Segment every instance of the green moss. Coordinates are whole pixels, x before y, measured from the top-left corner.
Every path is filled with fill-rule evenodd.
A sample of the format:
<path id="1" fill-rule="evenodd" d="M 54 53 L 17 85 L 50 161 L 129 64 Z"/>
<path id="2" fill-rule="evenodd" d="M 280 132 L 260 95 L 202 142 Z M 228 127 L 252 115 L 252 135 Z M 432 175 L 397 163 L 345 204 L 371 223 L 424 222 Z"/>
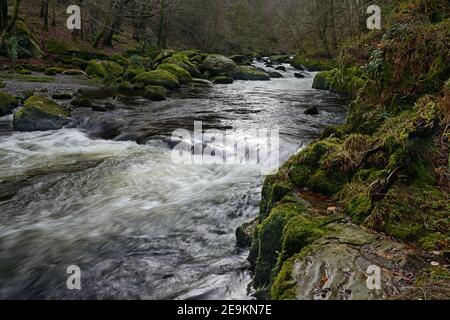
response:
<path id="1" fill-rule="evenodd" d="M 68 122 L 70 113 L 63 107 L 59 105 L 52 100 L 44 97 L 36 96 L 32 96 L 26 100 L 22 108 L 14 114 L 13 121 L 13 126 L 15 130 L 23 131 L 48 130 L 52 130 L 59 129 Z"/>
<path id="2" fill-rule="evenodd" d="M 134 55 L 130 57 L 130 64 L 126 70 L 123 76 L 124 79 L 128 81 L 132 80 L 135 77 L 140 74 L 145 72 L 145 68 L 144 66 L 142 57 L 135 55 Z"/>
<path id="3" fill-rule="evenodd" d="M 142 73 L 138 75 L 134 78 L 132 80 L 133 83 L 146 85 L 159 85 L 171 90 L 179 88 L 180 85 L 178 79 L 172 74 L 164 70 L 154 70 L 154 71 Z"/>
<path id="4" fill-rule="evenodd" d="M 167 91 L 164 87 L 160 86 L 146 86 L 145 89 L 144 97 L 151 100 L 156 101 L 161 101 L 166 99 Z"/>
<path id="5" fill-rule="evenodd" d="M 323 71 L 330 70 L 334 68 L 335 68 L 335 62 L 331 60 L 321 59 L 317 59 L 306 57 L 305 56 L 301 54 L 296 54 L 298 55 L 295 55 L 291 63 L 293 67 L 301 70 L 304 68 L 306 68 L 312 71 Z"/>
<path id="6" fill-rule="evenodd" d="M 163 63 L 174 64 L 178 65 L 180 67 L 186 70 L 194 77 L 198 77 L 202 76 L 197 65 L 191 61 L 187 54 L 181 53 L 176 53 L 171 56 L 167 58 L 162 61 Z"/>
<path id="7" fill-rule="evenodd" d="M 8 79 L 16 80 L 20 82 L 24 82 L 43 83 L 47 83 L 54 82 L 56 78 L 51 77 L 39 76 L 28 75 L 8 74 L 2 74 L 1 77 Z"/>
<path id="8" fill-rule="evenodd" d="M 315 76 L 313 84 L 313 88 L 321 90 L 330 90 L 332 82 L 334 81 L 334 79 L 337 69 L 333 69 L 335 70 L 319 72 L 316 76 Z"/>
<path id="9" fill-rule="evenodd" d="M 336 193 L 340 190 L 341 184 L 337 181 L 332 176 L 327 174 L 324 170 L 318 170 L 311 176 L 308 182 L 308 187 L 313 191 L 325 195 L 332 195 Z"/>
<path id="10" fill-rule="evenodd" d="M 268 218 L 264 220 L 258 228 L 258 252 L 255 271 L 254 282 L 254 287 L 264 291 L 269 289 L 272 279 L 272 270 L 277 264 L 279 252 L 281 252 L 283 239 L 283 231 L 285 226 L 291 218 L 304 210 L 304 207 L 291 203 L 286 204 L 281 204 L 275 207 L 271 212 Z"/>
<path id="11" fill-rule="evenodd" d="M 51 75 L 50 76 L 59 74 L 63 73 L 65 69 L 60 67 L 50 67 L 46 69 L 45 69 L 44 73 L 47 75 Z"/>
<path id="12" fill-rule="evenodd" d="M 240 80 L 261 81 L 266 81 L 270 80 L 270 75 L 267 73 L 252 66 L 239 66 L 239 72 L 233 77 L 236 79 Z"/>
<path id="13" fill-rule="evenodd" d="M 7 93 L 3 92 L 0 91 L 0 117 L 12 113 L 13 109 L 14 109 L 18 107 L 18 100 L 14 97 Z"/>
<path id="14" fill-rule="evenodd" d="M 61 42 L 53 39 L 51 39 L 46 41 L 46 46 L 49 53 L 56 55 L 60 55 L 62 56 L 69 55 L 72 53 L 73 49 Z"/>
<path id="15" fill-rule="evenodd" d="M 86 70 L 86 72 L 89 76 L 99 78 L 106 78 L 107 74 L 106 68 L 105 64 L 101 61 L 95 60 L 91 60 L 90 62 L 89 60 Z"/>
<path id="16" fill-rule="evenodd" d="M 110 58 L 110 60 L 119 64 L 123 66 L 124 67 L 128 67 L 131 63 L 130 59 L 129 59 L 122 55 L 118 54 L 113 54 Z"/>
<path id="17" fill-rule="evenodd" d="M 192 77 L 188 71 L 175 64 L 169 64 L 163 63 L 165 64 L 160 64 L 157 68 L 157 70 L 163 70 L 168 72 L 172 74 L 177 77 L 181 85 L 182 84 L 186 84 L 192 81 Z"/>

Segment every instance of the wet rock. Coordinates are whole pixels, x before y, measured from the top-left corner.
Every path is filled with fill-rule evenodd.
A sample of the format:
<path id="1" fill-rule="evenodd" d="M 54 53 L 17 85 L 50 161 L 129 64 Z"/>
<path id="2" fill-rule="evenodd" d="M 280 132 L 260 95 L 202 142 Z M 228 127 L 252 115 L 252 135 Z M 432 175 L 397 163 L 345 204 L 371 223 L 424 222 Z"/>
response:
<path id="1" fill-rule="evenodd" d="M 23 108 L 22 108 L 14 114 L 13 121 L 13 129 L 19 131 L 39 131 L 54 130 L 62 128 L 69 120 L 70 112 L 53 101 L 44 97 L 34 96 L 27 99 L 24 104 Z"/>
<path id="2" fill-rule="evenodd" d="M 164 63 L 174 64 L 188 71 L 192 77 L 196 77 L 197 78 L 201 76 L 201 74 L 199 70 L 198 65 L 192 61 L 191 60 L 188 56 L 187 54 L 181 53 L 176 53 L 171 56 L 167 58 L 162 61 Z M 197 56 L 197 54 L 193 53 L 193 58 Z"/>
<path id="3" fill-rule="evenodd" d="M 180 87 L 179 79 L 171 73 L 167 71 L 163 70 L 156 70 L 148 72 L 142 73 L 132 79 L 132 83 L 141 84 L 145 86 L 149 85 L 153 85 L 162 86 L 170 90 L 176 89 Z"/>
<path id="4" fill-rule="evenodd" d="M 296 73 L 293 75 L 297 78 L 305 78 L 305 74 L 301 73 Z"/>
<path id="5" fill-rule="evenodd" d="M 324 71 L 317 74 L 314 79 L 313 86 L 314 89 L 323 90 L 330 90 L 332 81 L 333 81 L 334 77 L 334 71 Z"/>
<path id="6" fill-rule="evenodd" d="M 91 108 L 95 105 L 94 104 L 91 100 L 84 98 L 76 98 L 71 101 L 71 105 L 77 108 Z"/>
<path id="7" fill-rule="evenodd" d="M 309 108 L 304 111 L 304 114 L 309 115 L 318 115 L 319 113 L 319 112 L 318 108 L 314 106 Z"/>
<path id="8" fill-rule="evenodd" d="M 254 237 L 255 230 L 258 223 L 257 219 L 256 219 L 252 221 L 244 224 L 237 228 L 236 232 L 237 246 L 240 248 L 248 248 L 251 246 L 253 237 Z"/>
<path id="9" fill-rule="evenodd" d="M 197 87 L 212 87 L 213 85 L 214 84 L 210 81 L 205 79 L 193 78 L 192 86 L 193 85 Z"/>
<path id="10" fill-rule="evenodd" d="M 60 74 L 64 72 L 64 68 L 58 67 L 50 67 L 46 69 L 45 69 L 44 73 L 47 75 L 51 76 L 54 75 Z"/>
<path id="11" fill-rule="evenodd" d="M 73 98 L 73 95 L 69 93 L 56 93 L 52 95 L 52 99 L 57 100 L 69 100 Z"/>
<path id="12" fill-rule="evenodd" d="M 274 71 L 269 73 L 271 79 L 272 78 L 283 78 L 283 75 L 281 73 Z"/>
<path id="13" fill-rule="evenodd" d="M 232 60 L 224 56 L 216 54 L 212 54 L 207 56 L 202 65 L 202 70 L 207 71 L 213 76 L 224 76 L 233 77 L 240 72 L 237 64 Z"/>
<path id="14" fill-rule="evenodd" d="M 289 290 L 293 299 L 308 300 L 361 300 L 384 299 L 394 296 L 408 288 L 410 284 L 405 280 L 406 276 L 414 272 L 411 267 L 420 263 L 415 256 L 413 251 L 403 244 L 389 240 L 381 239 L 375 234 L 368 233 L 365 229 L 352 225 L 332 224 L 333 233 L 318 240 L 302 250 L 302 254 L 295 256 L 290 262 L 285 264 L 280 274 L 284 274 L 284 280 L 290 279 L 290 283 L 282 282 L 281 275 L 275 281 L 274 298 L 280 298 Z M 379 268 L 381 285 L 379 288 L 370 288 L 367 283 L 370 268 Z"/>
<path id="15" fill-rule="evenodd" d="M 212 81 L 216 84 L 232 84 L 234 81 L 234 79 L 230 77 L 223 76 L 219 76 L 212 79 Z"/>
<path id="16" fill-rule="evenodd" d="M 164 87 L 160 86 L 146 86 L 145 89 L 144 97 L 150 100 L 155 101 L 161 101 L 166 100 L 167 92 L 167 91 Z"/>
<path id="17" fill-rule="evenodd" d="M 10 114 L 14 109 L 18 107 L 18 100 L 14 97 L 9 94 L 4 92 L 0 92 L 0 116 L 4 116 Z"/>
<path id="18" fill-rule="evenodd" d="M 270 80 L 270 77 L 268 73 L 260 70 L 255 67 L 251 66 L 240 66 L 239 69 L 239 73 L 235 75 L 234 79 L 241 80 L 261 81 L 265 81 Z"/>
<path id="19" fill-rule="evenodd" d="M 279 66 L 274 69 L 276 70 L 286 72 L 287 71 L 286 67 L 282 66 Z"/>
<path id="20" fill-rule="evenodd" d="M 178 80 L 180 84 L 187 84 L 191 82 L 192 81 L 192 77 L 190 73 L 186 70 L 179 66 L 175 64 L 163 63 L 165 64 L 160 64 L 157 68 L 157 70 L 163 70 L 168 72 L 174 75 Z"/>

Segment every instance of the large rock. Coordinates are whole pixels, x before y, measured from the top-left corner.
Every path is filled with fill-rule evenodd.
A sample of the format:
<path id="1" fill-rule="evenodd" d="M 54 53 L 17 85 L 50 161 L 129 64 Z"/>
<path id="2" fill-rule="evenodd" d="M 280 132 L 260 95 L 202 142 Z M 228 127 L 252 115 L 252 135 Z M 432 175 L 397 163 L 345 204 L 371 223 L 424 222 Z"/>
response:
<path id="1" fill-rule="evenodd" d="M 143 61 L 142 57 L 135 55 L 134 55 L 130 57 L 130 63 L 125 72 L 123 76 L 124 79 L 128 81 L 132 79 L 138 75 L 145 72 L 144 62 Z"/>
<path id="2" fill-rule="evenodd" d="M 164 87 L 160 86 L 154 86 L 153 85 L 145 87 L 145 90 L 144 97 L 150 100 L 157 101 L 162 101 L 166 99 L 167 91 Z"/>
<path id="3" fill-rule="evenodd" d="M 371 233 L 360 227 L 352 225 L 336 224 L 331 224 L 332 233 L 317 240 L 302 250 L 300 254 L 296 255 L 285 263 L 274 284 L 271 297 L 275 299 L 322 300 L 360 300 L 387 299 L 405 291 L 410 285 L 410 277 L 414 273 L 413 266 L 420 264 L 420 260 L 414 257 L 414 252 L 405 245 L 391 240 L 385 239 L 379 235 Z M 368 277 L 373 274 L 374 270 L 380 270 L 380 287 L 375 288 L 368 285 Z"/>
<path id="4" fill-rule="evenodd" d="M 190 59 L 186 54 L 180 53 L 176 53 L 171 56 L 163 60 L 162 62 L 165 63 L 175 64 L 186 70 L 190 73 L 192 77 L 196 77 L 197 78 L 201 76 L 201 72 L 199 70 L 198 66 L 190 60 Z"/>
<path id="5" fill-rule="evenodd" d="M 91 77 L 104 78 L 116 78 L 121 76 L 124 72 L 124 68 L 119 64 L 115 62 L 111 61 L 91 60 L 88 64 L 86 69 L 86 73 Z"/>
<path id="6" fill-rule="evenodd" d="M 14 114 L 13 123 L 14 130 L 21 131 L 39 131 L 54 130 L 62 128 L 69 120 L 70 113 L 63 107 L 59 105 L 52 100 L 44 97 L 32 96 L 25 101 L 23 108 L 22 108 Z"/>
<path id="7" fill-rule="evenodd" d="M 314 79 L 313 86 L 314 89 L 323 90 L 330 90 L 332 82 L 334 78 L 334 72 L 332 71 L 324 71 L 317 74 Z"/>
<path id="8" fill-rule="evenodd" d="M 132 82 L 138 84 L 145 86 L 152 85 L 162 86 L 166 88 L 171 90 L 179 88 L 180 84 L 176 76 L 167 71 L 163 70 L 155 70 L 148 72 L 142 73 L 132 79 Z"/>
<path id="9" fill-rule="evenodd" d="M 17 108 L 18 106 L 18 100 L 14 97 L 6 93 L 2 92 L 0 92 L 0 116 L 4 116 L 9 114 L 12 113 L 13 109 Z"/>
<path id="10" fill-rule="evenodd" d="M 239 66 L 239 73 L 237 73 L 234 77 L 235 79 L 240 80 L 264 81 L 270 80 L 270 75 L 267 73 L 252 66 Z"/>
<path id="11" fill-rule="evenodd" d="M 186 84 L 192 81 L 192 77 L 190 73 L 186 70 L 179 66 L 175 64 L 163 63 L 165 64 L 160 64 L 157 68 L 157 70 L 163 70 L 168 72 L 172 74 L 177 77 L 181 85 L 182 84 Z"/>
<path id="12" fill-rule="evenodd" d="M 209 72 L 211 76 L 215 77 L 216 76 L 224 76 L 233 77 L 239 73 L 239 68 L 237 64 L 232 60 L 224 56 L 216 54 L 212 54 L 207 56 L 202 65 L 202 70 L 205 72 Z"/>

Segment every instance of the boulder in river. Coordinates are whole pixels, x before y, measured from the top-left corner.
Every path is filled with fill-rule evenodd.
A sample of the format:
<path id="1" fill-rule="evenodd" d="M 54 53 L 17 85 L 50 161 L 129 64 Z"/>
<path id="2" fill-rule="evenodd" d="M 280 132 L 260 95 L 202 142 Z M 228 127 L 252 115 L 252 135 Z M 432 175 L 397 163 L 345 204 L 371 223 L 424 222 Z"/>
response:
<path id="1" fill-rule="evenodd" d="M 119 64 L 115 62 L 111 61 L 92 60 L 87 63 L 86 72 L 89 76 L 99 78 L 104 78 L 108 77 L 115 78 L 120 77 L 124 72 L 124 68 Z"/>
<path id="2" fill-rule="evenodd" d="M 134 78 L 132 80 L 133 83 L 140 84 L 145 86 L 150 85 L 155 85 L 162 86 L 170 90 L 176 89 L 180 87 L 179 81 L 177 77 L 171 73 L 167 71 L 159 69 L 160 70 L 156 70 L 139 74 Z"/>
<path id="3" fill-rule="evenodd" d="M 180 84 L 186 84 L 192 81 L 192 77 L 190 73 L 189 72 L 178 65 L 174 64 L 166 63 L 162 63 L 164 64 L 160 64 L 157 68 L 157 70 L 163 70 L 168 72 L 172 74 L 177 77 Z"/>
<path id="4" fill-rule="evenodd" d="M 63 92 L 64 93 L 56 93 L 52 95 L 52 99 L 57 100 L 70 100 L 74 97 L 73 96 L 71 93 L 67 93 Z"/>
<path id="5" fill-rule="evenodd" d="M 314 106 L 315 107 L 310 107 L 305 110 L 304 113 L 304 114 L 309 115 L 318 115 L 319 113 L 319 112 L 318 108 Z"/>
<path id="6" fill-rule="evenodd" d="M 283 75 L 281 73 L 274 71 L 269 73 L 271 79 L 272 78 L 283 78 Z"/>
<path id="7" fill-rule="evenodd" d="M 213 76 L 224 76 L 233 77 L 240 72 L 237 64 L 232 60 L 224 56 L 216 54 L 212 54 L 207 56 L 202 65 L 202 70 L 209 72 Z"/>
<path id="8" fill-rule="evenodd" d="M 232 84 L 234 81 L 235 80 L 231 77 L 221 76 L 219 76 L 212 79 L 212 81 L 216 84 Z"/>
<path id="9" fill-rule="evenodd" d="M 8 114 L 12 113 L 13 109 L 17 108 L 18 106 L 18 100 L 14 97 L 7 93 L 1 92 L 0 93 L 0 116 L 4 116 Z"/>
<path id="10" fill-rule="evenodd" d="M 128 81 L 132 79 L 138 75 L 145 72 L 145 68 L 144 66 L 142 57 L 135 55 L 134 55 L 130 57 L 130 63 L 123 75 L 123 78 Z"/>
<path id="11" fill-rule="evenodd" d="M 270 80 L 270 77 L 268 73 L 257 68 L 252 66 L 240 66 L 239 69 L 239 73 L 235 75 L 235 79 L 240 80 L 265 81 Z"/>
<path id="12" fill-rule="evenodd" d="M 332 81 L 333 81 L 334 75 L 334 71 L 324 71 L 317 74 L 314 79 L 313 86 L 314 89 L 325 90 L 330 90 Z"/>
<path id="13" fill-rule="evenodd" d="M 163 86 L 159 86 L 149 85 L 151 86 L 146 86 L 145 89 L 144 97 L 150 100 L 157 101 L 162 101 L 166 99 L 167 91 Z"/>
<path id="14" fill-rule="evenodd" d="M 23 108 L 22 108 L 14 114 L 13 123 L 14 130 L 21 131 L 39 131 L 54 130 L 62 128 L 69 120 L 69 111 L 52 100 L 44 97 L 36 96 L 32 96 L 25 101 Z"/>
<path id="15" fill-rule="evenodd" d="M 276 70 L 286 72 L 287 70 L 285 66 L 279 66 L 274 69 Z"/>
<path id="16" fill-rule="evenodd" d="M 210 81 L 205 79 L 196 78 L 191 79 L 193 80 L 192 85 L 193 85 L 197 87 L 212 87 L 213 85 L 214 84 Z"/>
<path id="17" fill-rule="evenodd" d="M 186 70 L 190 73 L 192 77 L 197 77 L 197 78 L 201 76 L 201 74 L 197 65 L 191 61 L 187 55 L 182 53 L 176 53 L 171 56 L 163 60 L 162 62 L 165 63 L 175 64 Z"/>
<path id="18" fill-rule="evenodd" d="M 299 79 L 305 78 L 305 74 L 301 73 L 294 73 L 294 76 L 297 78 L 301 78 Z"/>

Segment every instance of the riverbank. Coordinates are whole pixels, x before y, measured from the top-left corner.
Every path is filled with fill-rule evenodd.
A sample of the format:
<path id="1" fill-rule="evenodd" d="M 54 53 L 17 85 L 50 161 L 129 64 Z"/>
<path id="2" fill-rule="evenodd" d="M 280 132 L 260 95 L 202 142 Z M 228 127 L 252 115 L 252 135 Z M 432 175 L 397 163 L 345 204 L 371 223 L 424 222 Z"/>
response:
<path id="1" fill-rule="evenodd" d="M 450 73 L 448 44 L 450 24 L 448 7 L 442 9 L 441 4 L 418 1 L 408 4 L 400 4 L 386 30 L 367 34 L 343 49 L 337 64 L 339 68 L 319 73 L 315 80 L 314 87 L 347 95 L 353 99 L 346 124 L 327 128 L 319 141 L 313 143 L 285 163 L 277 174 L 267 178 L 264 184 L 258 224 L 254 232 L 250 257 L 254 274 L 253 285 L 259 297 L 277 299 L 433 299 L 448 298 L 450 227 L 448 218 L 450 181 L 449 166 Z M 370 266 L 380 267 L 381 273 L 381 288 L 371 289 L 365 284 Z M 304 199 L 305 192 L 319 194 L 329 198 L 329 206 L 323 211 Z"/>

